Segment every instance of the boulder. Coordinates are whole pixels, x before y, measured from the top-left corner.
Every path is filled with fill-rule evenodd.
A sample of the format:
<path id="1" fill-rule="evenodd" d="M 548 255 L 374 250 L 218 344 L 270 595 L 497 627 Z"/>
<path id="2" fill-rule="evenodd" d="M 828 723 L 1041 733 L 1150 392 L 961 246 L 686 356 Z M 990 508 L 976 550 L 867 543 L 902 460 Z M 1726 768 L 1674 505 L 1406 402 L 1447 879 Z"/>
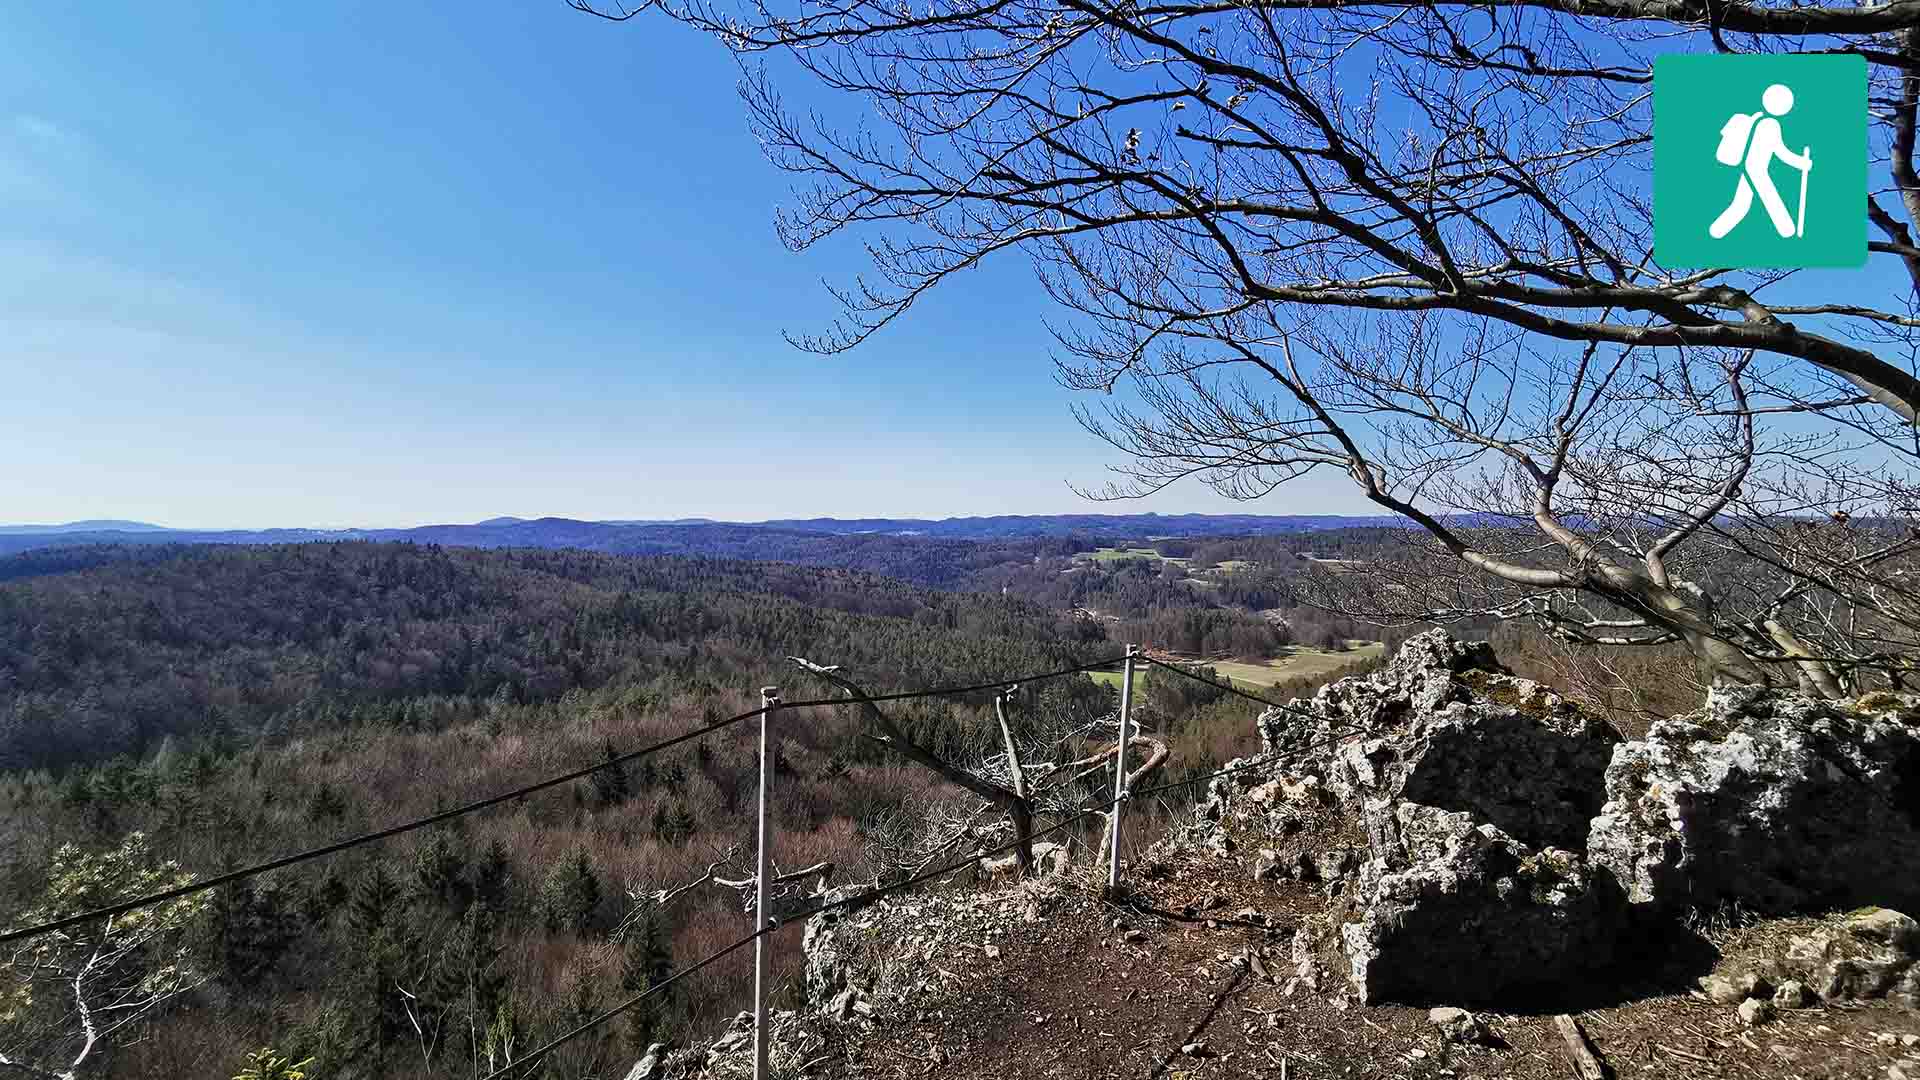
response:
<path id="1" fill-rule="evenodd" d="M 1436 1007 L 1429 1011 L 1428 1019 L 1446 1041 L 1464 1045 L 1491 1043 L 1491 1034 L 1478 1016 L 1468 1010 L 1456 1007 Z"/>
<path id="2" fill-rule="evenodd" d="M 1606 966 L 1613 959 L 1620 907 L 1607 882 L 1591 876 L 1579 855 L 1557 848 L 1531 849 L 1491 824 L 1474 822 L 1470 814 L 1404 803 L 1370 805 L 1375 858 L 1360 867 L 1353 894 L 1354 912 L 1339 930 L 1353 987 L 1363 1002 L 1452 1000 L 1475 1004 L 1501 1002 L 1528 988 L 1563 986 L 1580 974 Z"/>
<path id="3" fill-rule="evenodd" d="M 656 1042 L 648 1046 L 646 1052 L 625 1076 L 623 1080 L 660 1080 L 664 1060 L 667 1050 L 665 1044 Z"/>
<path id="4" fill-rule="evenodd" d="M 1801 981 L 1789 979 L 1782 982 L 1773 994 L 1772 1001 L 1777 1010 L 1786 1010 L 1806 1008 L 1816 1004 L 1814 996 Z"/>
<path id="5" fill-rule="evenodd" d="M 840 931 L 840 924 L 851 912 L 847 907 L 820 911 L 807 920 L 802 937 L 802 951 L 805 958 L 804 981 L 807 1002 L 818 1011 L 831 1015 L 845 992 L 859 989 L 851 984 L 853 968 Z M 864 886 L 851 885 L 824 891 L 813 898 L 816 904 L 838 903 L 866 890 Z"/>
<path id="6" fill-rule="evenodd" d="M 1618 746 L 1605 773 L 1605 804 L 1588 831 L 1588 858 L 1618 882 L 1630 904 L 1643 913 L 1667 915 L 1735 900 L 1758 912 L 1773 913 L 1883 905 L 1920 911 L 1920 901 L 1920 733 L 1914 708 L 1886 694 L 1851 703 L 1817 701 L 1801 694 L 1742 687 L 1715 689 L 1698 712 L 1656 722 L 1645 739 Z"/>
<path id="7" fill-rule="evenodd" d="M 1707 997 L 1716 1004 L 1735 1005 L 1751 998 L 1771 995 L 1774 991 L 1771 984 L 1763 976 L 1751 971 L 1712 972 L 1699 980 L 1700 987 Z"/>
<path id="8" fill-rule="evenodd" d="M 1822 921 L 1808 931 L 1786 937 L 1783 947 L 1772 958 L 1775 972 L 1798 983 L 1827 1002 L 1884 998 L 1911 1008 L 1920 1008 L 1920 925 L 1903 913 L 1885 908 L 1870 908 Z"/>
<path id="9" fill-rule="evenodd" d="M 1309 701 L 1262 714 L 1258 727 L 1266 753 L 1291 755 L 1283 768 L 1251 769 L 1216 782 L 1207 818 L 1220 836 L 1231 825 L 1250 826 L 1290 846 L 1332 839 L 1342 845 L 1296 856 L 1283 847 L 1256 872 L 1288 877 L 1296 858 L 1344 899 L 1328 933 L 1295 939 L 1338 941 L 1341 954 L 1324 962 L 1346 968 L 1362 1001 L 1491 1002 L 1525 988 L 1558 984 L 1610 962 L 1619 925 L 1617 889 L 1590 874 L 1581 855 L 1592 819 L 1605 801 L 1605 773 L 1619 739 L 1610 728 L 1545 688 L 1503 670 L 1485 643 L 1464 643 L 1435 630 L 1410 638 L 1379 673 L 1335 681 Z"/>

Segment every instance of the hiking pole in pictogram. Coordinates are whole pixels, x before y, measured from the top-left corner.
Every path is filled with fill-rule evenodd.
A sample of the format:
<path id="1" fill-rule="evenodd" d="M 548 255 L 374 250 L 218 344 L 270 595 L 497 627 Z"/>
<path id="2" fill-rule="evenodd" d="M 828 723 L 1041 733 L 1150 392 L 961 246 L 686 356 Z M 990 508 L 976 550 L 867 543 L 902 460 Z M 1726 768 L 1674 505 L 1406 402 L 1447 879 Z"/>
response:
<path id="1" fill-rule="evenodd" d="M 1800 170 L 1802 174 L 1799 205 L 1796 223 L 1795 237 L 1804 237 L 1804 221 L 1806 205 L 1808 181 L 1811 168 L 1811 148 L 1808 146 L 1803 149 L 1803 157 L 1806 162 L 1806 167 Z"/>

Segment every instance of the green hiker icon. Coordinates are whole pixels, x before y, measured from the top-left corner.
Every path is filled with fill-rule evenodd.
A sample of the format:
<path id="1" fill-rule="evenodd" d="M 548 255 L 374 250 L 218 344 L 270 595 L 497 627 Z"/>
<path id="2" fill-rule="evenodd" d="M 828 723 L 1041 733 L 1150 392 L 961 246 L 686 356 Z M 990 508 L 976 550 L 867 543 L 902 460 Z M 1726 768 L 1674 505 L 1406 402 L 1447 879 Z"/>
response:
<path id="1" fill-rule="evenodd" d="M 1756 193 L 1781 238 L 1803 236 L 1807 185 L 1812 166 L 1811 147 L 1796 155 L 1785 147 L 1779 119 L 1793 108 L 1794 96 L 1789 86 L 1775 83 L 1767 88 L 1762 97 L 1763 112 L 1733 115 L 1722 128 L 1716 159 L 1726 165 L 1744 165 L 1732 202 L 1709 227 L 1709 234 L 1717 240 L 1724 237 L 1747 216 Z M 1791 213 L 1771 179 L 1770 166 L 1776 158 L 1801 172 L 1798 213 Z"/>
<path id="2" fill-rule="evenodd" d="M 1712 54 L 1664 54 L 1654 62 L 1653 125 L 1655 255 L 1666 268 L 1722 269 L 1861 266 L 1867 256 L 1868 122 L 1866 63 L 1860 56 L 1828 54 Z"/>

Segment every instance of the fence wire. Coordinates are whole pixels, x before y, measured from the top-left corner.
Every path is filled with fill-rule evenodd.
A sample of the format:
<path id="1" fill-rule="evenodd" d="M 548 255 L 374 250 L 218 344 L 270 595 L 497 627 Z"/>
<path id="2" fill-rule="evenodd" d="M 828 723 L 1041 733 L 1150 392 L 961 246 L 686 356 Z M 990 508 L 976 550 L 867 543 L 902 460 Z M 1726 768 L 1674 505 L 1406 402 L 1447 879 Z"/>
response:
<path id="1" fill-rule="evenodd" d="M 898 701 L 920 698 L 956 695 L 1044 680 L 1108 667 L 1124 658 L 1113 658 L 1049 672 L 965 686 L 934 688 L 879 695 L 785 702 L 754 709 L 633 751 L 615 755 L 600 762 L 437 813 L 239 869 L 229 871 L 119 903 L 0 933 L 0 946 L 92 921 L 110 918 L 145 907 L 237 882 L 260 874 L 317 859 L 441 823 L 517 799 L 693 741 L 777 709 Z"/>
<path id="2" fill-rule="evenodd" d="M 504 1080 L 512 1071 L 526 1068 L 559 1047 L 605 1023 L 683 978 L 780 929 L 786 923 L 777 923 L 758 930 L 714 952 L 689 967 L 547 1042 L 523 1058 L 487 1075 L 481 1080 Z M 1286 761 L 1316 747 L 1339 741 L 1327 738 L 1301 747 L 1232 765 L 1198 777 L 1136 790 L 1129 789 L 1117 798 L 1084 807 L 1061 820 L 1024 838 L 1027 843 L 1067 828 L 1093 815 L 1106 813 L 1126 801 Z M 805 909 L 788 918 L 787 923 L 800 921 L 833 909 L 862 906 L 887 894 L 960 870 L 992 856 L 1014 849 L 1024 841 L 1017 839 L 991 848 L 981 849 L 946 865 L 848 897 Z"/>
<path id="3" fill-rule="evenodd" d="M 31 926 L 0 932 L 0 944 L 23 940 L 98 919 L 104 919 L 428 827 L 592 775 L 698 739 L 775 710 L 895 701 L 973 693 L 1110 668 L 1128 658 L 1124 655 L 1049 672 L 961 686 L 769 704 L 596 763 L 441 812 L 126 901 Z M 1206 774 L 1136 790 L 1128 789 L 1114 798 L 1079 809 L 1051 825 L 995 847 L 980 849 L 948 864 L 804 910 L 787 921 L 797 921 L 839 908 L 861 907 L 881 897 L 954 872 L 1065 829 L 1095 815 L 1107 813 L 1128 800 L 1208 782 L 1216 778 L 1283 762 L 1311 750 L 1352 736 L 1339 735 L 1223 768 Z M 752 943 L 777 931 L 782 923 L 770 922 L 619 1004 L 587 1020 L 487 1075 L 483 1080 L 501 1080 L 532 1067 L 555 1050 Z M 1294 715 L 1313 717 L 1312 713 L 1212 680 L 1174 664 L 1137 654 L 1133 658 Z"/>

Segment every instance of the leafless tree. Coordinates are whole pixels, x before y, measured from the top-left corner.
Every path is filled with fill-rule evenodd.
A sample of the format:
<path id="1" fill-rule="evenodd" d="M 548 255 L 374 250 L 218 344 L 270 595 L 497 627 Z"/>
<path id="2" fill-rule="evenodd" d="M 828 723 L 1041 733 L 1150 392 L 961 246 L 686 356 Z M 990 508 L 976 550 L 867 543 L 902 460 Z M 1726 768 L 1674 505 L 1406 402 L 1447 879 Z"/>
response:
<path id="1" fill-rule="evenodd" d="M 709 32 L 741 59 L 749 117 L 775 165 L 812 181 L 777 224 L 795 250 L 847 231 L 866 233 L 879 276 L 838 291 L 846 316 L 830 331 L 794 339 L 822 352 L 854 346 L 951 275 L 1018 248 L 1069 317 L 1054 328 L 1066 384 L 1110 397 L 1080 418 L 1129 457 L 1104 497 L 1135 497 L 1191 476 L 1234 498 L 1257 499 L 1306 474 L 1331 470 L 1427 535 L 1429 551 L 1464 572 L 1426 590 L 1461 592 L 1441 608 L 1532 618 L 1570 641 L 1682 642 L 1714 681 L 1795 681 L 1818 694 L 1848 693 L 1871 671 L 1897 680 L 1908 669 L 1915 628 L 1908 478 L 1917 458 L 1920 179 L 1913 166 L 1920 65 L 1920 6 L 1643 0 L 1375 0 L 792 0 L 648 0 L 633 8 L 574 4 L 622 21 L 650 9 Z M 1884 272 L 1804 283 L 1789 273 L 1665 268 L 1653 258 L 1650 189 L 1652 57 L 1660 52 L 1707 51 L 1859 54 L 1871 71 L 1876 189 L 1862 204 Z M 865 111 L 841 124 L 785 108 L 761 55 L 782 54 L 780 67 Z M 1385 607 L 1412 616 L 1419 589 Z"/>
<path id="2" fill-rule="evenodd" d="M 1015 685 L 994 696 L 999 753 L 986 753 L 971 761 L 950 760 L 913 739 L 895 719 L 870 701 L 856 703 L 872 729 L 861 734 L 934 772 L 970 796 L 929 808 L 919 807 L 894 819 L 867 823 L 868 830 L 879 835 L 887 870 L 911 874 L 921 871 L 964 842 L 997 847 L 996 826 L 982 821 L 989 812 L 1005 815 L 1000 825 L 1010 830 L 1015 841 L 1015 868 L 1024 875 L 1033 873 L 1035 817 L 1043 813 L 1065 816 L 1078 812 L 1084 801 L 1079 785 L 1090 778 L 1109 774 L 1118 744 L 1111 742 L 1088 749 L 1087 741 L 1118 721 L 1111 717 L 1085 721 L 1063 714 L 1018 727 L 1009 719 L 1008 704 L 1020 691 Z M 1129 784 L 1159 768 L 1168 755 L 1162 741 L 1136 733 L 1140 746 Z M 832 683 L 854 698 L 867 698 L 866 692 L 837 668 L 790 656 L 795 665 Z"/>

